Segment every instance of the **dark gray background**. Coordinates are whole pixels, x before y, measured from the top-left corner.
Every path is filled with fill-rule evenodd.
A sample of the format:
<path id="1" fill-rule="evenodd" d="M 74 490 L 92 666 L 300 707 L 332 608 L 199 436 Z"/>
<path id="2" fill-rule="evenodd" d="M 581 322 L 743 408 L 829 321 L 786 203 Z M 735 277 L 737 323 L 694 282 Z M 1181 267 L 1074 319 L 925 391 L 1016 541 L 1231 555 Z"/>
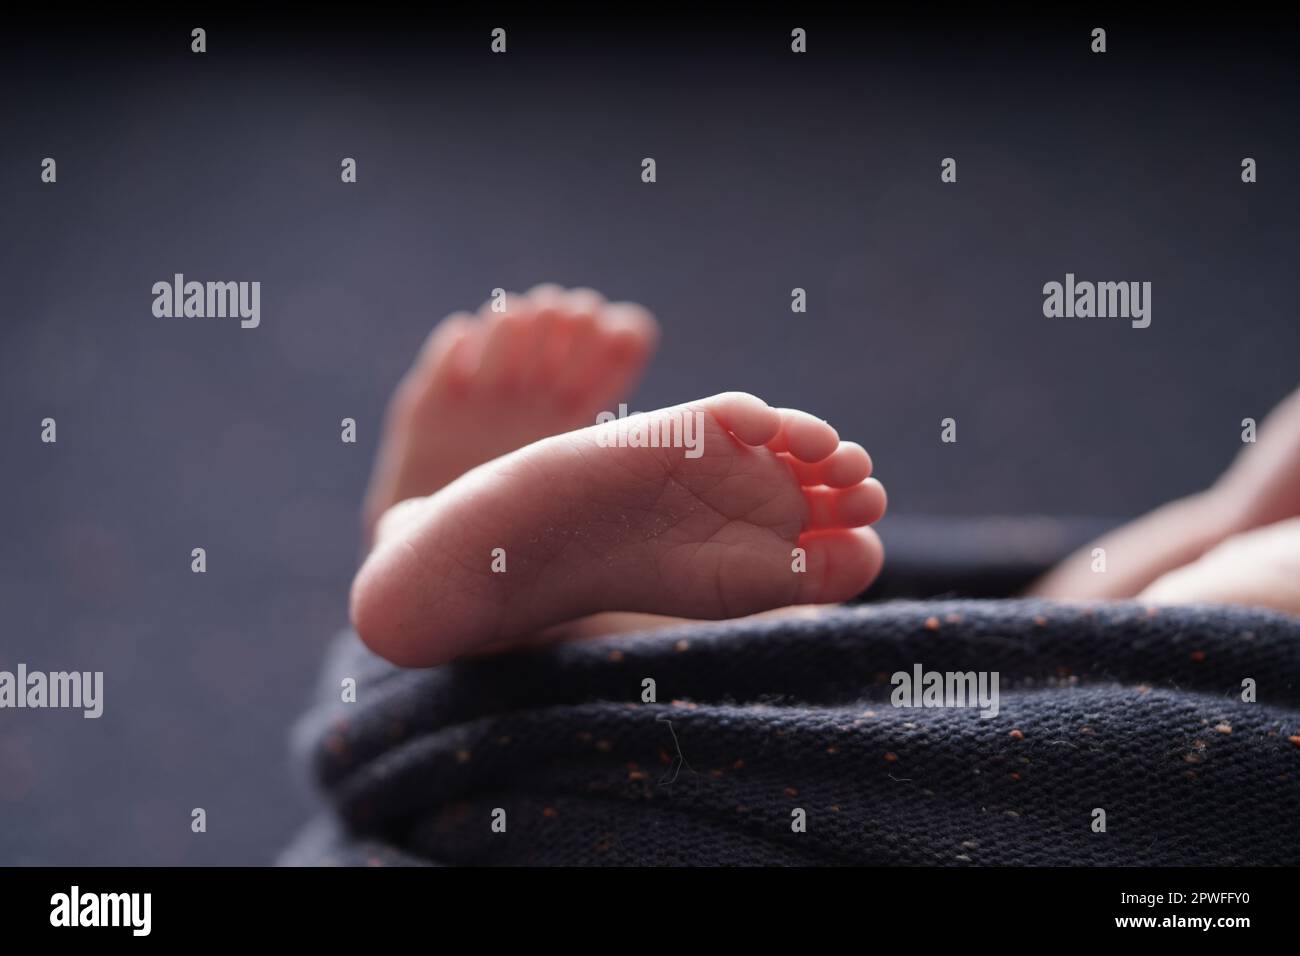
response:
<path id="1" fill-rule="evenodd" d="M 105 670 L 105 716 L 0 710 L 0 864 L 267 863 L 306 813 L 308 799 L 285 762 L 287 727 L 307 698 L 325 638 L 346 620 L 346 590 L 356 557 L 356 514 L 387 394 L 432 324 L 449 310 L 477 307 L 495 285 L 518 290 L 544 280 L 586 285 L 650 306 L 666 329 L 661 353 L 632 405 L 644 409 L 735 388 L 816 412 L 871 449 L 896 514 L 1134 514 L 1208 483 L 1239 447 L 1240 419 L 1261 416 L 1299 380 L 1295 294 L 1297 182 L 1295 31 L 1265 24 L 1243 34 L 1111 24 L 1109 54 L 1088 53 L 1089 22 L 912 24 L 808 19 L 810 54 L 788 53 L 791 21 L 662 17 L 550 25 L 509 17 L 510 53 L 488 54 L 490 21 L 312 29 L 290 24 L 208 22 L 208 54 L 189 54 L 189 22 L 24 25 L 7 33 L 0 68 L 3 321 L 0 325 L 3 529 L 0 539 L 0 668 Z M 1083 279 L 1152 281 L 1153 325 L 1139 332 L 1120 320 L 1045 320 L 1040 288 L 1070 270 Z M 177 272 L 198 280 L 261 280 L 263 324 L 152 317 L 150 285 Z M 339 183 L 341 157 L 358 158 L 359 184 Z M 942 417 L 959 419 L 958 445 L 938 442 Z M 358 445 L 338 441 L 343 416 L 359 420 Z M 1240 183 L 1242 156 L 1259 160 L 1259 184 Z M 791 287 L 808 289 L 808 314 L 789 312 Z M 39 183 L 42 157 L 58 159 L 58 184 Z M 958 159 L 958 184 L 939 183 L 942 157 Z M 42 417 L 58 419 L 58 444 L 39 442 Z M 659 182 L 640 183 L 641 157 L 657 158 Z M 190 808 L 208 810 L 208 833 L 190 833 Z M 194 546 L 208 549 L 208 574 L 188 570 Z"/>

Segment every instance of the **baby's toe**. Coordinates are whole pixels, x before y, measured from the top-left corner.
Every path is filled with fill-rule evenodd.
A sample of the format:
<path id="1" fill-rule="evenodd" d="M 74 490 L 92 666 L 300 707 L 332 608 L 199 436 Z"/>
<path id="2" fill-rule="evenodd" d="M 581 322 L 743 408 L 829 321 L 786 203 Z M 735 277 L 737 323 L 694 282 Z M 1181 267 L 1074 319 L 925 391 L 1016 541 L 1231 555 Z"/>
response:
<path id="1" fill-rule="evenodd" d="M 536 309 L 551 308 L 557 306 L 565 291 L 562 287 L 554 283 L 541 283 L 529 289 L 525 294 L 526 298 L 530 300 L 530 304 Z"/>
<path id="2" fill-rule="evenodd" d="M 821 475 L 821 483 L 833 488 L 844 488 L 852 486 L 870 477 L 873 470 L 873 463 L 868 453 L 860 444 L 853 442 L 841 442 L 831 455 L 820 463 Z"/>
<path id="3" fill-rule="evenodd" d="M 842 442 L 828 458 L 819 462 L 811 463 L 801 461 L 788 453 L 782 452 L 778 454 L 791 468 L 803 487 L 825 485 L 832 488 L 848 488 L 870 477 L 873 466 L 870 457 L 861 445 L 851 442 Z"/>
<path id="4" fill-rule="evenodd" d="M 485 320 L 486 331 L 476 379 L 478 385 L 489 388 L 509 387 L 517 384 L 519 367 L 523 357 L 523 348 L 529 325 L 528 317 L 517 311 L 507 311 L 502 313 L 490 313 Z"/>
<path id="5" fill-rule="evenodd" d="M 481 333 L 479 324 L 470 312 L 457 312 L 446 317 L 430 332 L 407 379 L 407 384 L 423 394 L 431 388 L 460 385 L 467 381 L 472 373 L 470 355 Z"/>
<path id="6" fill-rule="evenodd" d="M 806 412 L 796 409 L 779 409 L 781 417 L 781 427 L 779 433 L 767 446 L 774 452 L 786 452 L 803 462 L 816 463 L 828 458 L 839 445 L 839 437 L 835 429 L 825 422 Z"/>
<path id="7" fill-rule="evenodd" d="M 564 322 L 568 322 L 567 338 L 568 346 L 564 355 L 557 357 L 550 384 L 552 391 L 565 406 L 584 402 L 593 382 L 600 373 L 598 363 L 603 344 L 598 331 L 596 318 L 592 313 L 572 313 Z"/>
<path id="8" fill-rule="evenodd" d="M 616 319 L 611 321 L 607 311 L 599 317 L 600 329 L 597 333 L 602 345 L 594 362 L 593 376 L 585 386 L 587 404 L 596 409 L 608 409 L 612 403 L 628 394 L 633 388 L 653 354 L 658 334 L 653 325 L 628 324 Z"/>
<path id="9" fill-rule="evenodd" d="M 805 488 L 804 493 L 809 506 L 809 530 L 819 530 L 838 528 L 854 528 L 872 524 L 884 515 L 887 505 L 887 498 L 883 485 L 875 479 L 867 479 L 844 490 L 825 487 Z"/>
<path id="10" fill-rule="evenodd" d="M 799 545 L 806 553 L 806 570 L 800 574 L 795 603 L 818 604 L 848 601 L 865 591 L 878 574 L 883 563 L 883 546 L 872 528 L 809 532 L 800 537 Z"/>
<path id="11" fill-rule="evenodd" d="M 657 343 L 659 335 L 659 326 L 650 311 L 636 303 L 624 302 L 607 304 L 600 312 L 599 316 L 602 328 L 611 341 L 623 345 L 629 349 L 653 349 Z"/>
<path id="12" fill-rule="evenodd" d="M 770 407 L 762 400 L 751 394 L 743 392 L 727 392 L 710 397 L 699 404 L 725 429 L 746 445 L 757 447 L 768 444 L 778 435 L 781 425 L 781 416 L 779 411 Z"/>
<path id="13" fill-rule="evenodd" d="M 577 287 L 563 292 L 560 297 L 564 310 L 572 314 L 584 314 L 594 317 L 601 313 L 607 304 L 605 297 L 594 289 L 583 287 Z"/>

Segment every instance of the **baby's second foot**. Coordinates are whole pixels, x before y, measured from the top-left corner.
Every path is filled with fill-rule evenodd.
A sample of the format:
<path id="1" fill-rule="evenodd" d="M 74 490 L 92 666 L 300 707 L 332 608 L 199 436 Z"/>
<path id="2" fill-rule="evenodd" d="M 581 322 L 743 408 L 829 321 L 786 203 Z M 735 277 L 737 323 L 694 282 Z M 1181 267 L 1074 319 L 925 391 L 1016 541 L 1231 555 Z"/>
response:
<path id="1" fill-rule="evenodd" d="M 592 290 L 538 286 L 523 296 L 506 296 L 504 312 L 496 312 L 486 303 L 477 315 L 455 313 L 438 324 L 392 398 L 363 513 L 367 541 L 379 516 L 398 501 L 429 494 L 478 465 L 537 440 L 593 423 L 596 414 L 629 392 L 653 352 L 659 335 L 656 322 L 644 308 L 628 303 L 609 303 Z"/>
<path id="2" fill-rule="evenodd" d="M 841 442 L 831 426 L 803 412 L 773 409 L 749 394 L 727 393 L 701 401 L 547 438 L 476 468 L 428 498 L 409 500 L 383 516 L 375 549 L 358 573 L 352 589 L 352 618 L 358 633 L 371 649 L 401 666 L 427 666 L 531 636 L 552 625 L 604 611 L 633 611 L 701 619 L 736 617 L 786 605 L 846 601 L 862 592 L 878 573 L 883 557 L 879 538 L 867 527 L 885 512 L 884 488 L 870 477 L 871 460 L 860 446 Z M 670 436 L 691 439 L 682 424 L 698 429 L 700 455 Z M 633 435 L 660 435 L 657 444 L 634 443 Z"/>

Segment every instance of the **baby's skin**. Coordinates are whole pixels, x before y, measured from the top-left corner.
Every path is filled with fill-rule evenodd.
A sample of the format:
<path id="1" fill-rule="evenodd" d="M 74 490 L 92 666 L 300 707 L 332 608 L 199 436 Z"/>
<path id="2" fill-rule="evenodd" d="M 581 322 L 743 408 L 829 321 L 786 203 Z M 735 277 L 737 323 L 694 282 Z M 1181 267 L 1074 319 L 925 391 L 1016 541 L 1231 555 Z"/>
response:
<path id="1" fill-rule="evenodd" d="M 1134 598 L 1153 603 L 1234 603 L 1300 614 L 1300 390 L 1285 398 L 1259 426 L 1256 442 L 1246 444 L 1231 465 L 1209 489 L 1169 503 L 1081 549 L 1036 583 L 1030 592 L 1037 596 L 1067 600 Z M 1093 554 L 1096 548 L 1106 549 L 1106 573 L 1093 572 Z"/>
<path id="2" fill-rule="evenodd" d="M 808 412 L 771 407 L 751 394 L 729 392 L 621 420 L 604 421 L 635 384 L 656 346 L 659 328 L 647 310 L 629 303 L 608 303 L 598 293 L 547 285 L 505 299 L 505 311 L 452 314 L 436 327 L 394 396 L 362 516 L 370 551 L 352 584 L 351 613 L 356 632 L 373 651 L 401 666 L 426 666 L 542 640 L 588 637 L 697 619 L 733 618 L 764 612 L 790 615 L 854 597 L 870 585 L 883 563 L 883 547 L 870 526 L 884 514 L 887 498 L 866 451 Z M 1034 586 L 1036 595 L 1068 600 L 1135 597 L 1155 603 L 1209 601 L 1249 604 L 1300 613 L 1300 398 L 1294 396 L 1261 426 L 1260 437 L 1212 490 L 1158 510 L 1080 552 Z M 1092 573 L 1091 554 L 1096 545 L 1108 548 L 1108 573 Z M 663 437 L 652 444 L 627 440 L 631 432 Z"/>
<path id="3" fill-rule="evenodd" d="M 523 296 L 505 296 L 500 313 L 486 303 L 476 315 L 463 312 L 450 315 L 435 327 L 390 401 L 383 437 L 363 509 L 364 534 L 368 543 L 379 518 L 390 506 L 412 497 L 429 495 L 478 465 L 546 437 L 592 424 L 596 415 L 633 389 L 658 343 L 658 324 L 644 308 L 630 303 L 608 303 L 593 290 L 542 285 Z"/>
<path id="4" fill-rule="evenodd" d="M 452 316 L 439 325 L 395 396 L 366 511 L 376 518 L 374 545 L 352 584 L 353 625 L 370 648 L 397 664 L 428 667 L 466 654 L 518 644 L 545 633 L 589 633 L 662 623 L 665 614 L 694 619 L 732 618 L 790 605 L 843 602 L 861 592 L 878 574 L 884 551 L 870 525 L 885 512 L 886 497 L 863 447 L 841 440 L 830 424 L 799 410 L 772 408 L 755 396 L 734 392 L 598 425 L 596 417 L 625 395 L 652 350 L 658 328 L 644 308 L 607 304 L 594 292 L 544 286 L 508 300 L 507 312 Z M 638 447 L 626 437 L 636 427 L 664 438 L 656 447 Z M 670 446 L 688 421 L 690 448 Z M 637 618 L 588 617 L 605 611 L 641 612 Z"/>

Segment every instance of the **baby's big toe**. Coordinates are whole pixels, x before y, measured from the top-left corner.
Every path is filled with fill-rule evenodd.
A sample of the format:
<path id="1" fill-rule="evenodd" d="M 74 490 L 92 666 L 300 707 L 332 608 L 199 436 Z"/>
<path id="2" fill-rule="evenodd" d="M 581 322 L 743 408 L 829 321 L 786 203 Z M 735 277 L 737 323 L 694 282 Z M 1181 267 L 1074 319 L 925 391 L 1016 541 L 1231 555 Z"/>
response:
<path id="1" fill-rule="evenodd" d="M 858 596 L 875 580 L 883 564 L 883 546 L 872 528 L 858 529 L 808 532 L 799 538 L 799 545 L 806 553 L 806 571 L 800 575 L 796 604 L 821 604 L 848 601 Z"/>

